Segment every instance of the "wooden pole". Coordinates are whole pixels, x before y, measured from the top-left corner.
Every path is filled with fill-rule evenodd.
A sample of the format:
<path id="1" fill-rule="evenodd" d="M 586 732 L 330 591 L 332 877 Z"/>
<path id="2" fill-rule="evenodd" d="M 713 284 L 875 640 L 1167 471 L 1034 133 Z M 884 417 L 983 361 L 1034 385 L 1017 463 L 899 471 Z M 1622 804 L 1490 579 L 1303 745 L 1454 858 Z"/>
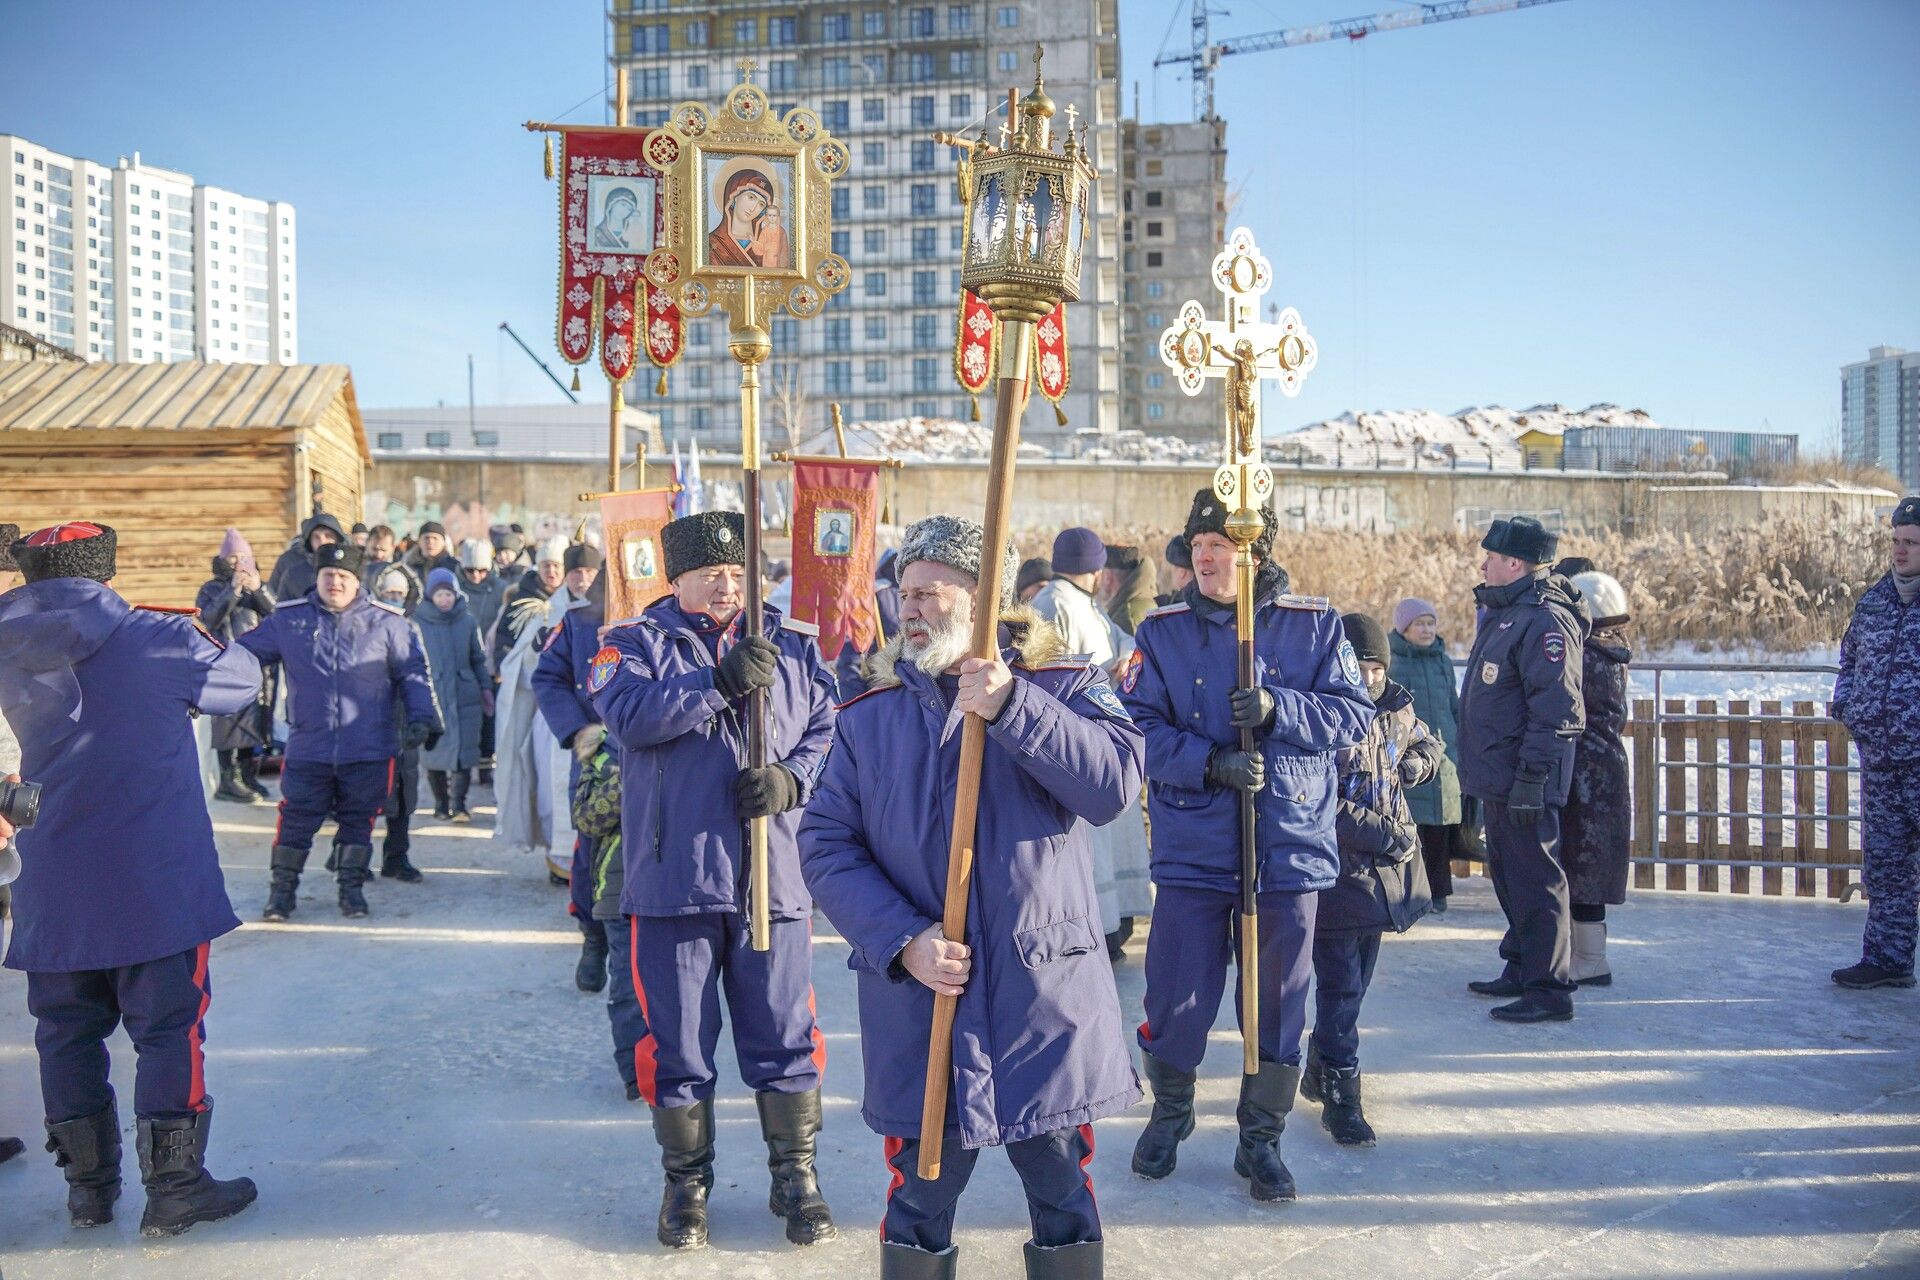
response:
<path id="1" fill-rule="evenodd" d="M 1029 393 L 1031 322 L 1002 320 L 1001 363 L 973 632 L 969 656 L 984 659 L 997 655 L 999 617 L 1020 426 Z M 942 933 L 948 941 L 965 942 L 987 722 L 974 714 L 964 720 L 947 874 Z M 943 1151 L 944 1121 L 950 1086 L 953 1030 L 958 998 L 936 994 L 923 1102 L 918 1173 L 925 1179 L 938 1179 Z"/>
<path id="2" fill-rule="evenodd" d="M 771 352 L 769 331 L 758 323 L 754 282 L 750 279 L 741 282 L 742 310 L 730 335 L 729 352 L 741 364 L 742 470 L 745 516 L 746 639 L 764 637 L 764 598 L 761 557 L 760 365 Z M 752 949 L 765 953 L 770 947 L 768 819 L 760 817 L 748 821 L 750 937 Z M 749 694 L 747 706 L 748 764 L 754 769 L 767 764 L 766 691 L 757 689 Z"/>

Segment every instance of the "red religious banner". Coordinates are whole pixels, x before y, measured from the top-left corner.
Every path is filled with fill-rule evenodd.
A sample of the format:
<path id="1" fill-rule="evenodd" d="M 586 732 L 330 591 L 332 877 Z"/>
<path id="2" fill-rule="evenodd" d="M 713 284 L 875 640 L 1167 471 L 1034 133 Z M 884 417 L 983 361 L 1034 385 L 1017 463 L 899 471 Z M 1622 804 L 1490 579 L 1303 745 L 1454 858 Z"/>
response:
<path id="1" fill-rule="evenodd" d="M 563 358 L 576 365 L 589 361 L 597 341 L 607 377 L 621 383 L 633 374 L 640 348 L 663 371 L 677 361 L 685 344 L 679 309 L 667 292 L 651 287 L 643 274 L 647 256 L 665 240 L 664 183 L 654 161 L 663 159 L 661 140 L 671 144 L 671 136 L 656 130 L 567 128 L 562 131 L 560 190 L 561 232 L 557 340 Z"/>
<path id="2" fill-rule="evenodd" d="M 622 492 L 603 496 L 600 501 L 607 582 L 606 597 L 606 621 L 613 622 L 634 617 L 668 590 L 660 532 L 662 527 L 674 518 L 673 501 L 677 486 Z"/>
<path id="3" fill-rule="evenodd" d="M 1061 425 L 1065 425 L 1066 417 L 1060 406 L 1070 384 L 1070 365 L 1066 336 L 1066 309 L 1063 301 L 1035 327 L 1034 367 L 1037 387 L 1042 395 L 1054 404 L 1056 416 Z"/>
<path id="4" fill-rule="evenodd" d="M 979 420 L 978 397 L 988 386 L 995 374 L 998 328 L 993 311 L 971 291 L 963 289 L 956 324 L 954 369 L 957 380 L 974 398 L 972 419 Z"/>
<path id="5" fill-rule="evenodd" d="M 820 651 L 829 662 L 837 658 L 843 645 L 851 642 L 861 652 L 875 647 L 878 625 L 874 599 L 880 470 L 885 462 L 860 460 L 794 460 L 795 515 L 794 520 L 792 617 L 818 626 Z"/>

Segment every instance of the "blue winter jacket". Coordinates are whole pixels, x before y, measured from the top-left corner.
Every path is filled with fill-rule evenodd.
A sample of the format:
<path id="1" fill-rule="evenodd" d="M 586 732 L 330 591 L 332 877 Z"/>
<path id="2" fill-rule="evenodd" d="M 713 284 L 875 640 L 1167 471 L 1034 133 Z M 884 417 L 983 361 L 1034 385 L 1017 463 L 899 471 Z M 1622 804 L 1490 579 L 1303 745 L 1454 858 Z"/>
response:
<path id="1" fill-rule="evenodd" d="M 746 825 L 738 812 L 734 790 L 737 773 L 747 765 L 746 700 L 729 701 L 715 687 L 716 663 L 710 640 L 723 656 L 742 635 L 741 616 L 722 631 L 706 615 L 688 616 L 670 596 L 649 606 L 637 621 L 615 625 L 595 659 L 589 684 L 596 707 L 622 757 L 623 915 L 668 916 L 744 911 L 747 888 Z M 775 686 L 768 691 L 768 762 L 785 766 L 798 780 L 801 805 L 811 797 L 831 744 L 835 714 L 832 677 L 821 662 L 813 628 L 782 619 L 776 609 L 765 612 L 765 632 L 781 653 Z M 769 819 L 770 916 L 777 919 L 805 919 L 813 907 L 800 873 L 796 837 L 801 814 L 795 809 Z"/>
<path id="2" fill-rule="evenodd" d="M 1030 629 L 1023 651 L 1004 651 L 1015 678 L 1009 701 L 987 731 L 966 942 L 973 949 L 971 978 L 957 1006 L 948 1132 L 969 1148 L 1013 1142 L 1120 1112 L 1138 1098 L 1095 892 L 1089 828 L 1113 820 L 1139 792 L 1144 743 L 1098 668 L 1061 659 L 1062 644 L 1049 625 Z M 880 1135 L 905 1138 L 918 1135 L 934 995 L 896 962 L 907 942 L 942 918 L 962 729 L 949 721 L 949 696 L 914 665 L 898 661 L 897 639 L 867 665 L 873 689 L 843 706 L 832 753 L 801 827 L 802 864 L 810 890 L 847 942 L 858 981 L 864 1074 L 863 1118 Z"/>
<path id="3" fill-rule="evenodd" d="M 1890 573 L 1865 592 L 1856 607 L 1842 642 L 1839 666 L 1831 700 L 1832 715 L 1849 728 L 1865 768 L 1920 767 L 1920 602 L 1902 604 Z"/>
<path id="4" fill-rule="evenodd" d="M 265 662 L 279 662 L 286 676 L 288 729 L 287 760 L 339 765 L 398 757 L 401 725 L 396 715 L 396 691 L 408 722 L 425 722 L 437 732 L 443 727 L 428 672 L 422 637 L 404 613 L 378 602 L 363 591 L 337 615 L 319 603 L 313 592 L 282 604 L 237 642 Z"/>
<path id="5" fill-rule="evenodd" d="M 1208 785 L 1207 761 L 1216 749 L 1238 749 L 1240 731 L 1231 724 L 1230 693 L 1238 686 L 1235 610 L 1206 601 L 1191 585 L 1181 600 L 1146 614 L 1135 635 L 1137 648 L 1124 671 L 1120 696 L 1145 733 L 1154 884 L 1236 893 L 1240 884 L 1240 793 Z M 1264 573 L 1255 616 L 1255 679 L 1275 698 L 1276 714 L 1261 744 L 1268 782 L 1257 798 L 1258 892 L 1315 891 L 1333 886 L 1339 871 L 1336 838 L 1336 751 L 1361 742 L 1375 713 L 1337 615 L 1324 599 L 1287 595 L 1285 572 Z"/>
<path id="6" fill-rule="evenodd" d="M 227 896 L 204 795 L 190 715 L 229 715 L 252 705 L 262 680 L 258 661 L 242 648 L 223 648 L 184 616 L 133 608 L 103 583 L 69 578 L 32 582 L 0 596 L 0 710 L 21 741 L 21 777 L 44 788 L 38 824 L 15 835 L 23 868 L 14 887 L 14 930 L 5 965 L 26 971 L 59 972 L 122 967 L 181 953 L 238 927 Z"/>
<path id="7" fill-rule="evenodd" d="M 571 748 L 574 736 L 587 725 L 602 723 L 587 688 L 593 660 L 601 646 L 597 634 L 603 622 L 604 607 L 595 607 L 590 599 L 575 599 L 559 625 L 550 630 L 530 680 L 539 709 L 553 735 L 563 747 Z"/>

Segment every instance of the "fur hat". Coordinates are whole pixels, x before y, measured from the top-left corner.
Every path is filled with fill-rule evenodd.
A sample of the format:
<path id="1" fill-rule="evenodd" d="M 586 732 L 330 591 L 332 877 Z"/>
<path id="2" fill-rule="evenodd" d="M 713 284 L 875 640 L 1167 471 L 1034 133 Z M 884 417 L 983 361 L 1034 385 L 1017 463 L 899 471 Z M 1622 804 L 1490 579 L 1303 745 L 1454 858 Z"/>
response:
<path id="1" fill-rule="evenodd" d="M 471 570 L 488 570 L 492 568 L 492 552 L 489 544 L 475 539 L 468 539 L 461 544 L 459 555 L 461 568 Z"/>
<path id="2" fill-rule="evenodd" d="M 535 556 L 535 564 L 551 562 L 564 564 L 568 548 L 565 538 L 554 536 L 539 542 Z"/>
<path id="3" fill-rule="evenodd" d="M 1105 548 L 1106 552 L 1106 566 L 1119 572 L 1129 572 L 1139 567 L 1142 557 L 1138 547 L 1124 544 L 1107 544 Z"/>
<path id="4" fill-rule="evenodd" d="M 742 513 L 735 511 L 709 511 L 682 517 L 663 525 L 661 536 L 667 580 L 672 582 L 685 573 L 704 568 L 722 565 L 746 566 L 745 519 Z"/>
<path id="5" fill-rule="evenodd" d="M 1438 615 L 1436 607 L 1430 602 L 1423 599 L 1410 597 L 1402 600 L 1396 605 L 1393 615 L 1393 629 L 1404 634 L 1407 627 L 1422 616 L 1432 616 L 1437 620 Z"/>
<path id="6" fill-rule="evenodd" d="M 1052 570 L 1058 574 L 1073 574 L 1096 573 L 1106 566 L 1107 552 L 1105 545 L 1095 532 L 1085 527 L 1070 527 L 1060 532 L 1054 540 L 1051 558 Z"/>
<path id="7" fill-rule="evenodd" d="M 1558 535 L 1548 530 L 1536 519 L 1526 516 L 1515 516 L 1511 518 L 1494 520 L 1480 545 L 1484 549 L 1497 554 L 1506 555 L 1534 565 L 1547 564 L 1553 560 L 1557 551 Z"/>
<path id="8" fill-rule="evenodd" d="M 20 537 L 19 525 L 12 523 L 0 523 L 0 572 L 14 571 L 16 567 L 11 552 L 11 547 Z"/>
<path id="9" fill-rule="evenodd" d="M 911 525 L 906 531 L 896 563 L 901 576 L 911 564 L 924 560 L 944 565 L 979 581 L 983 543 L 983 531 L 979 523 L 968 518 L 941 514 L 927 517 Z M 1001 609 L 1013 602 L 1017 570 L 1016 552 L 1010 541 L 1006 548 L 1002 576 Z"/>
<path id="10" fill-rule="evenodd" d="M 343 570 L 357 576 L 361 571 L 364 561 L 364 550 L 350 542 L 327 544 L 311 554 L 316 573 L 322 570 L 331 569 Z"/>
<path id="11" fill-rule="evenodd" d="M 115 577 L 117 537 L 112 527 L 92 522 L 74 521 L 38 530 L 12 543 L 12 558 L 24 578 L 30 582 L 59 578 L 83 578 L 105 583 Z"/>
<path id="12" fill-rule="evenodd" d="M 569 572 L 582 568 L 598 570 L 602 566 L 603 556 L 598 548 L 589 543 L 578 543 L 569 546 L 562 561 L 564 569 Z"/>
<path id="13" fill-rule="evenodd" d="M 1597 566 L 1590 558 L 1581 556 L 1570 556 L 1559 559 L 1553 566 L 1553 573 L 1572 579 L 1577 576 L 1596 572 Z"/>
<path id="14" fill-rule="evenodd" d="M 1895 507 L 1890 524 L 1895 527 L 1906 526 L 1920 526 L 1920 495 L 1907 496 Z"/>
<path id="15" fill-rule="evenodd" d="M 1192 558 L 1190 545 L 1185 534 L 1174 535 L 1165 548 L 1165 557 L 1171 566 L 1192 571 Z"/>
<path id="16" fill-rule="evenodd" d="M 1341 616 L 1341 624 L 1347 640 L 1352 645 L 1357 659 L 1363 661 L 1372 661 L 1391 665 L 1391 653 L 1385 630 L 1370 615 L 1351 613 Z"/>
<path id="17" fill-rule="evenodd" d="M 1196 493 L 1183 533 L 1190 551 L 1194 537 L 1202 533 L 1212 533 L 1226 537 L 1226 521 L 1232 513 L 1215 495 L 1211 489 L 1202 489 Z M 1251 546 L 1256 560 L 1263 562 L 1269 558 L 1277 529 L 1277 517 L 1274 509 L 1270 502 L 1261 507 L 1260 512 L 1263 522 L 1263 531 Z"/>

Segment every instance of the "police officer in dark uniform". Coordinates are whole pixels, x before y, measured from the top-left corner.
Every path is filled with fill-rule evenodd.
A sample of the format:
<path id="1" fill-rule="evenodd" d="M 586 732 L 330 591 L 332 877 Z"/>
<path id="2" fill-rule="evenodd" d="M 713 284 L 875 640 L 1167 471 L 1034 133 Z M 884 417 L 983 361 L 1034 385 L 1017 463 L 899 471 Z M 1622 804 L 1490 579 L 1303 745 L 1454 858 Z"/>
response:
<path id="1" fill-rule="evenodd" d="M 204 1171 L 213 1100 L 205 1090 L 204 1023 L 210 997 L 209 942 L 239 925 L 225 891 L 206 805 L 190 716 L 233 714 L 251 706 L 261 683 L 260 663 L 244 649 L 223 647 L 185 615 L 131 607 L 106 584 L 115 574 L 116 533 L 107 525 L 75 521 L 35 532 L 11 547 L 26 583 L 0 597 L 0 712 L 21 740 L 23 778 L 43 788 L 37 824 L 16 833 L 22 870 L 14 887 L 18 916 L 5 965 L 26 972 L 28 1006 L 34 1016 L 48 1143 L 67 1179 L 69 1217 L 77 1228 L 110 1223 L 121 1185 L 121 1130 L 105 1041 L 123 1023 L 136 1050 L 135 1101 L 137 1151 L 147 1198 L 141 1234 L 163 1237 L 240 1212 L 257 1196 L 250 1179 L 217 1180 Z"/>
<path id="2" fill-rule="evenodd" d="M 1297 1094 L 1319 892 L 1338 883 L 1336 755 L 1364 739 L 1375 714 L 1352 646 L 1326 599 L 1289 594 L 1287 574 L 1269 558 L 1277 521 L 1270 506 L 1262 510 L 1266 529 L 1251 548 L 1257 562 L 1254 647 L 1258 688 L 1238 689 L 1236 545 L 1225 535 L 1227 508 L 1207 489 L 1194 499 L 1185 530 L 1197 576 L 1178 600 L 1143 617 L 1121 680 L 1121 700 L 1145 735 L 1152 833 L 1151 873 L 1157 892 L 1146 958 L 1145 1018 L 1137 1037 L 1155 1106 L 1133 1154 L 1133 1170 L 1143 1178 L 1164 1178 L 1175 1170 L 1178 1143 L 1192 1133 L 1195 1083 L 1235 950 L 1241 885 L 1241 791 L 1257 795 L 1259 989 L 1259 1072 L 1241 1078 L 1235 1169 L 1259 1201 L 1294 1200 L 1295 1183 L 1280 1155 L 1280 1136 Z M 1241 729 L 1253 729 L 1255 750 L 1241 750 Z"/>
<path id="3" fill-rule="evenodd" d="M 361 887 L 370 876 L 372 822 L 385 806 L 401 749 L 422 746 L 442 729 L 419 631 L 401 611 L 367 596 L 361 584 L 362 551 L 348 542 L 321 545 L 314 553 L 317 580 L 309 593 L 281 605 L 238 641 L 264 662 L 279 662 L 286 674 L 290 731 L 282 773 L 280 813 L 271 858 L 272 886 L 262 919 L 282 922 L 295 911 L 298 881 L 316 833 L 330 815 L 337 821 L 332 868 L 337 872 L 340 913 L 351 918 L 369 914 Z M 404 725 L 396 725 L 396 708 L 404 708 Z"/>
<path id="4" fill-rule="evenodd" d="M 1474 594 L 1484 614 L 1464 675 L 1459 720 L 1461 789 L 1483 801 L 1490 876 L 1509 925 L 1498 950 L 1506 965 L 1499 979 L 1468 984 L 1477 994 L 1518 999 L 1491 1009 L 1495 1019 L 1522 1024 L 1572 1018 L 1571 923 L 1567 879 L 1559 858 L 1560 810 L 1568 798 L 1576 742 L 1586 726 L 1582 682 L 1583 643 L 1590 625 L 1576 589 L 1544 566 L 1554 560 L 1558 537 L 1529 516 L 1494 520 L 1484 539 L 1483 581 Z"/>

